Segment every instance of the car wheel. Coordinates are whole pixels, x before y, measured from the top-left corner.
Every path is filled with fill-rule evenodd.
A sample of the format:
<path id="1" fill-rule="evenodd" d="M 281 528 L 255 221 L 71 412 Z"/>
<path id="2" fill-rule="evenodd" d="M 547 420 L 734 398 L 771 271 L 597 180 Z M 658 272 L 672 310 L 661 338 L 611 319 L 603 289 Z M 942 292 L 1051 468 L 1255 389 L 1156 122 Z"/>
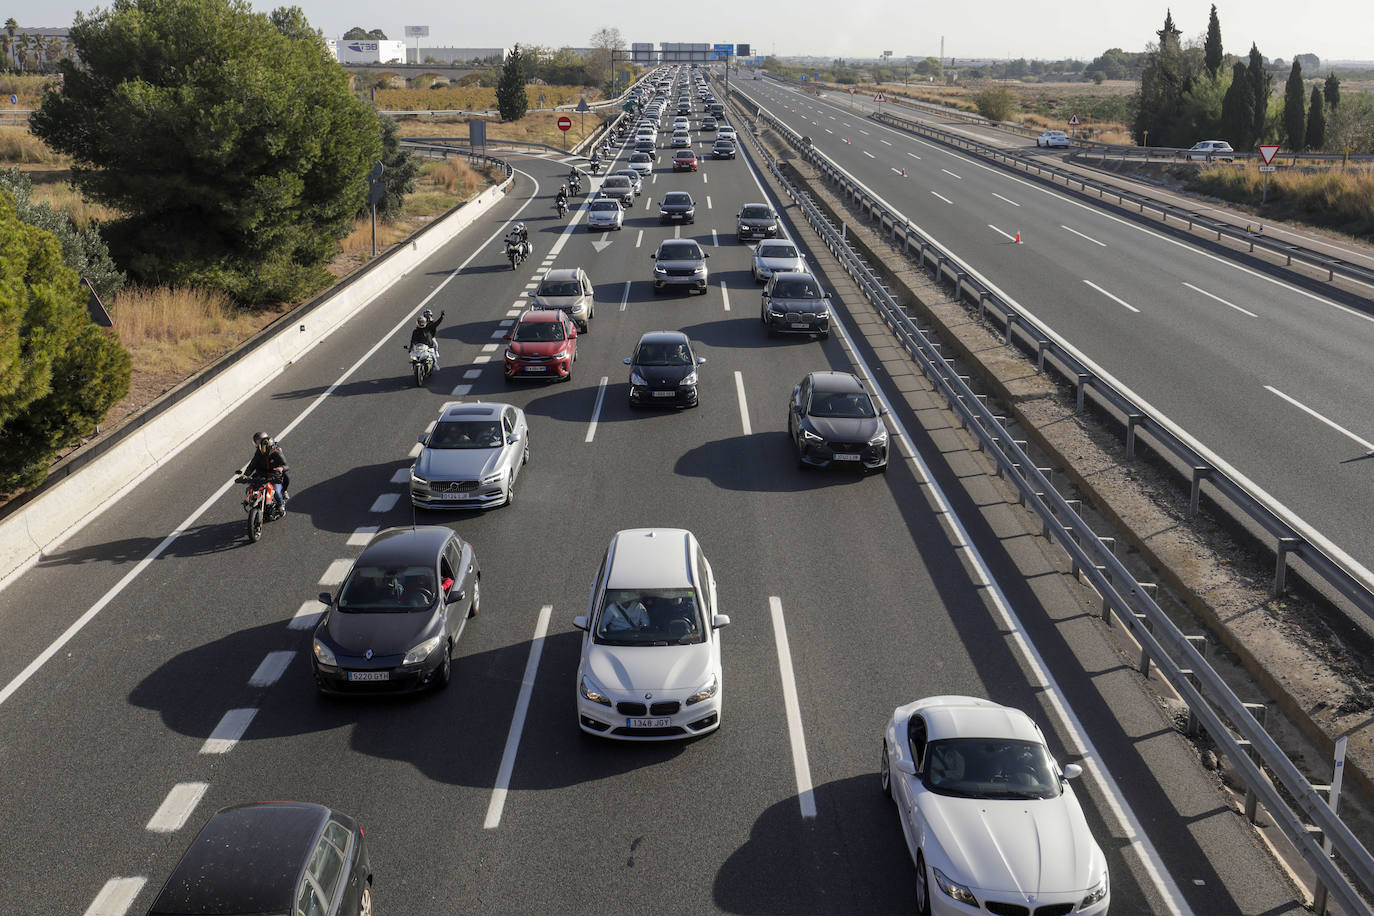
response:
<path id="1" fill-rule="evenodd" d="M 822 332 L 818 335 L 820 340 L 825 340 L 829 339 L 830 335 L 831 334 L 828 331 Z"/>
<path id="2" fill-rule="evenodd" d="M 466 617 L 471 618 L 477 616 L 480 611 L 480 575 L 474 578 L 472 603 Z"/>
<path id="3" fill-rule="evenodd" d="M 931 910 L 931 905 L 928 876 L 922 853 L 918 852 L 916 862 L 916 909 L 919 916 L 930 916 Z"/>
<path id="4" fill-rule="evenodd" d="M 530 458 L 529 446 L 527 444 L 522 457 L 522 465 L 528 465 Z"/>
<path id="5" fill-rule="evenodd" d="M 364 886 L 360 900 L 359 909 L 360 916 L 373 916 L 372 892 L 370 883 Z"/>
<path id="6" fill-rule="evenodd" d="M 886 796 L 892 797 L 892 789 L 890 763 L 886 744 L 884 740 L 882 744 L 882 749 L 879 774 L 882 793 Z"/>
<path id="7" fill-rule="evenodd" d="M 503 505 L 507 507 L 513 505 L 515 497 L 514 490 L 514 477 L 512 477 L 508 482 L 506 490 L 506 497 Z"/>
<path id="8" fill-rule="evenodd" d="M 445 651 L 445 655 L 438 674 L 437 685 L 438 689 L 442 690 L 450 684 L 452 673 L 452 655 L 453 645 L 451 640 L 446 642 Z"/>

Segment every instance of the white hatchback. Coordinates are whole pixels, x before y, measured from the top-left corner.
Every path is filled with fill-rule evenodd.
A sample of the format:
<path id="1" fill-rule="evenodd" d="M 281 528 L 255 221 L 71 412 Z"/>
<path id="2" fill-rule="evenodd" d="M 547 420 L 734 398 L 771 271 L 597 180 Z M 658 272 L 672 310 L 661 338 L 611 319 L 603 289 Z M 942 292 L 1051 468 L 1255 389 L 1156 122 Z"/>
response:
<path id="1" fill-rule="evenodd" d="M 694 535 L 682 528 L 623 529 L 612 538 L 593 585 L 587 615 L 574 618 L 574 625 L 585 632 L 576 679 L 578 723 L 585 733 L 623 740 L 660 741 L 686 738 L 714 731 L 720 724 L 723 689 L 719 630 L 730 623 L 729 616 L 719 613 L 714 577 Z"/>

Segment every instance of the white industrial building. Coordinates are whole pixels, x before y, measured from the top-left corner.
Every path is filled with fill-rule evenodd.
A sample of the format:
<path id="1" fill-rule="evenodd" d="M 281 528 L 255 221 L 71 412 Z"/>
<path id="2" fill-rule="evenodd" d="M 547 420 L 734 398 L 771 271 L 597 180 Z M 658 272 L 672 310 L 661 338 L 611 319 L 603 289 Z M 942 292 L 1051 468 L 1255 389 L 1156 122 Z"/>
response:
<path id="1" fill-rule="evenodd" d="M 334 57 L 342 64 L 374 64 L 405 63 L 407 55 L 406 42 L 398 40 L 345 39 L 326 39 L 326 43 Z"/>
<path id="2" fill-rule="evenodd" d="M 407 62 L 414 64 L 422 64 L 427 62 L 457 64 L 466 64 L 475 60 L 502 64 L 511 53 L 511 48 L 477 48 L 429 47 L 421 45 L 420 47 L 410 47 L 407 51 Z"/>

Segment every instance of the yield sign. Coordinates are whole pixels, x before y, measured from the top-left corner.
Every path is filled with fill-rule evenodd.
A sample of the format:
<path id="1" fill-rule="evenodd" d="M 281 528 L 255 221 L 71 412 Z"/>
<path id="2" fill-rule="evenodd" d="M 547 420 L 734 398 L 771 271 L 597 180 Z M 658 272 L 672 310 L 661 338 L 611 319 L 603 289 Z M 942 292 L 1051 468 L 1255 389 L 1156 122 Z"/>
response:
<path id="1" fill-rule="evenodd" d="M 1071 117 L 1068 123 L 1072 126 L 1076 126 L 1080 123 L 1078 117 L 1075 112 Z"/>
<path id="2" fill-rule="evenodd" d="M 1281 147 L 1279 145 L 1259 145 L 1258 150 L 1266 166 L 1270 164 Z"/>

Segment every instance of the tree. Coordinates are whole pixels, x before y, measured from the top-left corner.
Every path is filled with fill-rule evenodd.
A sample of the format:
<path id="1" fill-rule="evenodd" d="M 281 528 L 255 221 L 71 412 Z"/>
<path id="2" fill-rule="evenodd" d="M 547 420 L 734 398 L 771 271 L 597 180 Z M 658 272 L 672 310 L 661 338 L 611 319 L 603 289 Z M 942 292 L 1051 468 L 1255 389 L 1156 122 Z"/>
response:
<path id="1" fill-rule="evenodd" d="M 505 61 L 497 88 L 497 104 L 503 121 L 516 121 L 524 117 L 528 107 L 528 99 L 525 89 L 527 81 L 524 64 L 524 55 L 518 43 Z"/>
<path id="2" fill-rule="evenodd" d="M 1340 105 L 1329 113 L 1326 126 L 1326 145 L 1330 150 L 1343 152 L 1349 150 L 1355 154 L 1374 153 L 1374 95 L 1366 93 L 1351 93 L 1342 100 Z"/>
<path id="3" fill-rule="evenodd" d="M 1215 4 L 1211 8 L 1209 22 L 1204 45 L 1204 63 L 1208 72 L 1213 79 L 1218 78 L 1223 59 L 1223 50 L 1219 20 Z"/>
<path id="4" fill-rule="evenodd" d="M 1322 91 L 1320 87 L 1313 86 L 1309 105 L 1305 136 L 1305 148 L 1309 150 L 1318 151 L 1322 150 L 1325 144 L 1325 131 L 1326 127 Z"/>
<path id="5" fill-rule="evenodd" d="M 1301 64 L 1295 59 L 1292 65 L 1285 89 L 1284 118 L 1283 122 L 1288 143 L 1294 152 L 1301 151 L 1305 140 L 1306 124 L 1305 95 Z"/>
<path id="6" fill-rule="evenodd" d="M 4 28 L 7 40 L 5 45 L 7 62 L 14 59 L 14 50 L 16 47 L 16 35 L 18 31 L 18 24 L 14 18 L 10 17 L 5 20 Z"/>
<path id="7" fill-rule="evenodd" d="M 1314 72 L 1320 69 L 1320 58 L 1314 54 L 1307 53 L 1295 55 L 1294 60 L 1300 63 L 1304 69 L 1309 72 Z"/>
<path id="8" fill-rule="evenodd" d="M 1004 86 L 995 86 L 978 92 L 974 98 L 975 105 L 982 116 L 994 121 L 1004 121 L 1008 119 L 1015 108 L 1015 100 L 1010 90 Z"/>
<path id="9" fill-rule="evenodd" d="M 57 452 L 94 431 L 97 424 L 128 390 L 130 361 L 126 350 L 91 322 L 85 308 L 86 297 L 76 272 L 63 264 L 58 240 L 51 234 L 20 221 L 10 195 L 0 192 L 0 491 L 40 484 Z"/>
<path id="10" fill-rule="evenodd" d="M 1153 136 L 1155 145 L 1179 145 L 1189 137 L 1178 135 L 1177 125 L 1183 93 L 1190 87 L 1191 75 L 1180 42 L 1180 31 L 1175 26 L 1170 12 L 1166 12 L 1166 19 L 1162 29 L 1157 32 L 1159 41 L 1154 51 L 1148 55 L 1141 79 L 1140 100 L 1134 131 L 1137 143 L 1144 144 Z"/>
<path id="11" fill-rule="evenodd" d="M 301 16 L 281 18 L 290 35 L 280 31 L 267 15 L 252 12 L 246 0 L 119 0 L 113 8 L 77 16 L 70 37 L 82 63 L 63 62 L 61 82 L 48 90 L 30 123 L 34 134 L 73 159 L 72 180 L 88 196 L 126 214 L 105 233 L 116 261 L 140 281 L 220 288 L 242 303 L 297 299 L 331 280 L 325 267 L 363 202 L 367 174 L 381 154 L 381 138 L 374 112 L 348 91 L 348 77 Z"/>
<path id="12" fill-rule="evenodd" d="M 1255 138 L 1253 127 L 1255 107 L 1251 82 L 1246 64 L 1237 61 L 1233 66 L 1230 85 L 1222 101 L 1220 124 L 1220 135 L 1229 141 L 1239 150 L 1249 150 L 1254 146 Z"/>
<path id="13" fill-rule="evenodd" d="M 382 180 L 384 187 L 383 195 L 377 204 L 377 215 L 385 221 L 391 221 L 400 215 L 404 204 L 405 196 L 414 190 L 416 176 L 419 170 L 419 164 L 415 156 L 400 145 L 400 134 L 395 120 L 387 116 L 379 116 L 379 127 L 381 132 L 382 152 L 380 159 L 383 165 Z M 370 211 L 365 203 L 357 215 L 364 216 Z"/>
<path id="14" fill-rule="evenodd" d="M 79 230 L 67 213 L 55 209 L 46 203 L 32 203 L 33 183 L 27 174 L 16 169 L 0 169 L 0 188 L 7 192 L 14 203 L 17 217 L 22 223 L 42 229 L 53 234 L 59 242 L 63 263 L 83 278 L 89 280 L 99 296 L 107 301 L 125 285 L 125 278 L 111 258 L 106 244 L 95 227 Z"/>
<path id="15" fill-rule="evenodd" d="M 1334 109 L 1339 105 L 1340 97 L 1340 90 L 1339 92 L 1340 81 L 1332 71 L 1326 79 L 1323 87 L 1323 91 L 1326 107 Z"/>
<path id="16" fill-rule="evenodd" d="M 617 27 L 602 27 L 593 34 L 590 40 L 592 51 L 588 61 L 588 73 L 597 84 L 610 85 L 612 78 L 615 52 L 623 50 L 627 44 Z"/>
<path id="17" fill-rule="evenodd" d="M 385 33 L 380 29 L 367 30 L 360 27 L 353 27 L 343 34 L 342 38 L 346 40 L 387 40 Z"/>
<path id="18" fill-rule="evenodd" d="M 1254 104 L 1254 109 L 1251 125 L 1251 144 L 1264 140 L 1267 125 L 1268 105 L 1271 89 L 1271 78 L 1265 68 L 1263 57 L 1254 43 L 1249 53 L 1248 73 L 1251 84 L 1251 91 Z"/>

